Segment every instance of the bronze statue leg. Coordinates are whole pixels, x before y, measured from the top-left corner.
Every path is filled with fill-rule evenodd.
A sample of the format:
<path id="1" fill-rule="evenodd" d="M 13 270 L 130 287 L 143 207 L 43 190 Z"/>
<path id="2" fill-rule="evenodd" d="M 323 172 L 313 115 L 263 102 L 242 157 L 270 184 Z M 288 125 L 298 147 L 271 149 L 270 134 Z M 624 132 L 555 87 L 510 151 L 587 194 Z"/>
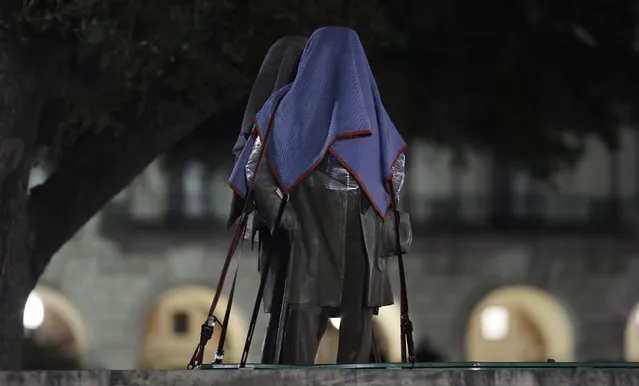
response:
<path id="1" fill-rule="evenodd" d="M 262 255 L 269 251 L 272 253 L 270 261 L 267 285 L 265 289 L 264 297 L 266 306 L 268 299 L 269 320 L 265 338 L 262 349 L 262 364 L 278 364 L 278 343 L 280 323 L 280 319 L 285 317 L 285 315 L 279 315 L 282 311 L 282 303 L 284 300 L 284 292 L 286 284 L 286 273 L 288 266 L 288 258 L 290 244 L 287 233 L 281 231 L 274 236 L 267 236 L 262 239 L 263 244 Z M 265 256 L 260 255 L 260 259 L 265 260 Z"/>
<path id="2" fill-rule="evenodd" d="M 309 305 L 290 305 L 285 328 L 280 359 L 280 363 L 286 365 L 313 365 L 314 363 L 320 341 L 326 329 L 328 321 L 328 317 L 321 307 Z"/>
<path id="3" fill-rule="evenodd" d="M 337 364 L 360 364 L 369 362 L 372 343 L 372 318 L 374 309 L 366 307 L 365 301 L 368 266 L 360 219 L 358 211 L 359 205 L 358 196 L 354 195 L 349 198 L 349 208 L 346 227 L 345 276 L 343 284 L 341 310 L 342 308 L 339 336 L 339 344 L 337 360 Z"/>
<path id="4" fill-rule="evenodd" d="M 337 364 L 362 364 L 370 362 L 370 355 L 372 343 L 372 324 L 373 308 L 367 308 L 355 310 L 346 308 L 342 314 L 339 337 L 339 345 L 337 359 Z"/>

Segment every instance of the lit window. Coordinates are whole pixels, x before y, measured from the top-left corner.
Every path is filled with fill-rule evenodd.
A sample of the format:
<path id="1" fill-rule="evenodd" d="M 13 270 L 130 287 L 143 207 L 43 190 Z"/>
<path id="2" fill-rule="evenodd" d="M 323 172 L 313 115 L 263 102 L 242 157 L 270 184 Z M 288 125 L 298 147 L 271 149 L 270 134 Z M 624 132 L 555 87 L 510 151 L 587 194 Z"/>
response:
<path id="1" fill-rule="evenodd" d="M 509 328 L 509 313 L 506 307 L 500 306 L 489 306 L 482 311 L 481 318 L 481 334 L 484 339 L 493 341 L 502 340 L 507 336 Z"/>
<path id="2" fill-rule="evenodd" d="M 204 198 L 208 201 L 208 205 L 213 215 L 217 218 L 226 220 L 234 193 L 228 186 L 228 177 L 232 171 L 221 168 L 212 173 L 211 180 L 206 182 L 210 186 L 211 192 L 208 197 Z"/>
<path id="3" fill-rule="evenodd" d="M 204 213 L 206 209 L 203 201 L 204 195 L 204 178 L 205 170 L 202 164 L 193 162 L 187 165 L 183 174 L 184 204 L 184 210 L 187 216 L 191 218 L 201 217 Z"/>
<path id="4" fill-rule="evenodd" d="M 42 325 L 44 320 L 45 314 L 44 304 L 40 296 L 36 293 L 32 291 L 29 295 L 24 308 L 23 319 L 23 324 L 26 329 L 33 330 L 38 329 Z"/>

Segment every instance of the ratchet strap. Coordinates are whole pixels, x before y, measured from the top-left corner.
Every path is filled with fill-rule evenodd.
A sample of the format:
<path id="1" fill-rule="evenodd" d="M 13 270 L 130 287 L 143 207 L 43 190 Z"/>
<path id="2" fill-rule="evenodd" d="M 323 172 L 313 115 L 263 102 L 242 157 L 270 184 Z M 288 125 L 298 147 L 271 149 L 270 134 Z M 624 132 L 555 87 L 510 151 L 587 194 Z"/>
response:
<path id="1" fill-rule="evenodd" d="M 401 359 L 402 363 L 409 362 L 415 363 L 415 351 L 413 335 L 413 326 L 409 314 L 408 298 L 402 248 L 401 249 L 400 226 L 400 214 L 397 205 L 397 199 L 395 195 L 395 191 L 391 180 L 389 184 L 391 196 L 391 204 L 395 219 L 396 244 L 398 261 L 400 284 L 400 320 L 401 342 Z"/>
<path id="2" fill-rule="evenodd" d="M 234 291 L 239 263 L 236 268 L 230 296 L 225 314 L 225 323 L 221 325 L 214 315 L 214 313 L 222 293 L 231 262 L 237 248 L 244 236 L 249 216 L 248 209 L 252 202 L 253 192 L 252 183 L 248 186 L 248 190 L 244 202 L 244 206 L 224 262 L 213 299 L 210 307 L 207 319 L 202 325 L 201 330 L 200 340 L 186 368 L 193 369 L 203 364 L 203 360 L 205 347 L 208 342 L 213 336 L 213 330 L 216 323 L 222 326 L 222 335 L 220 340 L 221 346 L 218 346 L 218 352 L 223 354 L 223 347 L 230 311 L 232 304 L 232 296 Z M 265 153 L 273 130 L 275 115 L 284 95 L 280 97 L 275 106 L 273 113 L 270 118 L 260 151 L 256 162 L 254 178 L 257 174 Z"/>
<path id="3" fill-rule="evenodd" d="M 239 367 L 244 369 L 247 361 L 251 343 L 252 341 L 262 299 L 270 267 L 270 261 L 274 242 L 268 242 L 266 250 L 263 269 L 252 313 L 244 348 Z M 288 199 L 288 195 L 284 195 L 280 204 L 276 219 L 272 230 L 271 231 L 271 235 L 275 235 L 279 228 Z"/>

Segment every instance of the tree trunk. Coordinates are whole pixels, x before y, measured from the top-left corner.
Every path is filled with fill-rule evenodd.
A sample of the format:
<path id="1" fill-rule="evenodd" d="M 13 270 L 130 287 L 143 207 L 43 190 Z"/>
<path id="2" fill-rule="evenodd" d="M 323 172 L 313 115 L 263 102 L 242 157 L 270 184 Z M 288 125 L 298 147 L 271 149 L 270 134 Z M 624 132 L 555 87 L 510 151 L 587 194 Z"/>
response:
<path id="1" fill-rule="evenodd" d="M 0 353 L 0 370 L 11 370 L 20 368 L 22 359 L 23 311 L 26 300 L 35 283 L 29 271 L 29 262 L 31 247 L 29 243 L 29 231 L 26 213 L 26 192 L 21 192 L 17 183 L 10 183 L 3 186 L 0 198 Z"/>
<path id="2" fill-rule="evenodd" d="M 22 359 L 21 351 L 23 331 L 23 309 L 28 295 L 35 285 L 37 278 L 33 273 L 31 261 L 35 253 L 35 245 L 28 208 L 28 181 L 37 130 L 37 122 L 44 100 L 42 72 L 35 70 L 29 60 L 29 55 L 12 44 L 9 36 L 0 36 L 0 370 L 20 369 Z"/>
<path id="3" fill-rule="evenodd" d="M 16 170 L 0 183 L 0 370 L 6 370 L 19 369 L 22 361 L 23 311 L 26 299 L 36 283 L 30 268 L 31 260 L 34 250 L 27 211 L 27 193 L 28 169 L 24 167 Z"/>

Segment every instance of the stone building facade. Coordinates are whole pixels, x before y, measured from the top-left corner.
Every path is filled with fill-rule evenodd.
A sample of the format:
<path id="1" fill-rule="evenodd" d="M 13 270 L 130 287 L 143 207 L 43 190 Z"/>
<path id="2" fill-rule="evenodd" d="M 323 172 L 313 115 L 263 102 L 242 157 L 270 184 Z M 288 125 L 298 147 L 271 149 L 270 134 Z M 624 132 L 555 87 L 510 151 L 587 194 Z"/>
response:
<path id="1" fill-rule="evenodd" d="M 510 167 L 493 162 L 480 155 L 469 155 L 464 164 L 454 162 L 450 153 L 415 143 L 409 154 L 410 167 L 402 204 L 410 212 L 415 232 L 413 250 L 405 257 L 412 320 L 418 345 L 426 339 L 449 360 L 536 361 L 551 357 L 559 361 L 639 360 L 639 320 L 634 315 L 639 296 L 639 263 L 635 229 L 639 191 L 639 143 L 634 132 L 625 132 L 622 149 L 612 154 L 593 140 L 580 166 L 557 177 L 551 188 Z M 74 329 L 82 357 L 87 366 L 119 369 L 142 368 L 181 368 L 188 362 L 215 288 L 231 235 L 222 227 L 232 192 L 224 186 L 230 164 L 213 171 L 193 163 L 178 171 L 166 171 L 159 159 L 55 256 L 36 290 L 52 294 L 66 301 L 46 304 L 47 311 L 63 314 Z M 256 254 L 246 245 L 240 255 L 240 272 L 227 344 L 227 360 L 238 361 L 258 283 Z M 382 311 L 375 326 L 387 361 L 399 360 L 398 306 Z M 330 362 L 334 350 L 336 329 L 328 332 L 318 360 Z M 266 316 L 260 315 L 250 359 L 258 360 Z M 398 291 L 396 263 L 389 264 L 394 287 Z"/>

